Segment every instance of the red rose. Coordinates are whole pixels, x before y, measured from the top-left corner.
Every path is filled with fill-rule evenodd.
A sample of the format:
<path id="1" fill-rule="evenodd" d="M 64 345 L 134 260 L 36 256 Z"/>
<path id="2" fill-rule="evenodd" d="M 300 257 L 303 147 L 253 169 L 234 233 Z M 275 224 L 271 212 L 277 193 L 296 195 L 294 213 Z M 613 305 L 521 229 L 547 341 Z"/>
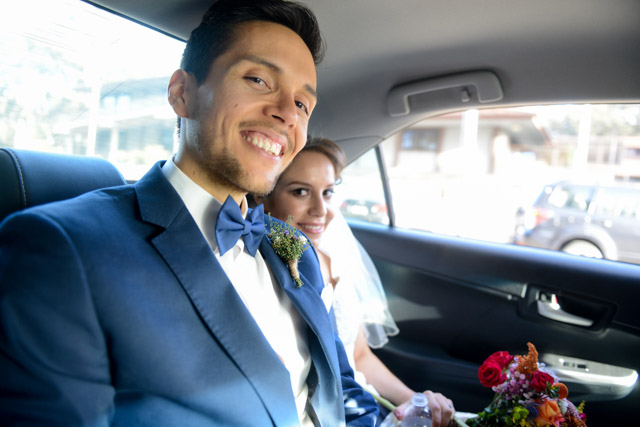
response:
<path id="1" fill-rule="evenodd" d="M 487 357 L 487 361 L 494 361 L 498 363 L 501 368 L 505 368 L 510 364 L 514 357 L 507 352 L 505 351 L 494 352 L 491 356 Z"/>
<path id="2" fill-rule="evenodd" d="M 489 388 L 498 385 L 504 381 L 505 381 L 506 377 L 507 376 L 502 373 L 502 369 L 498 363 L 492 360 L 486 360 L 480 367 L 478 371 L 478 377 L 482 385 Z"/>
<path id="3" fill-rule="evenodd" d="M 531 383 L 531 387 L 538 392 L 542 392 L 546 390 L 548 384 L 550 385 L 554 383 L 554 380 L 552 376 L 548 374 L 541 371 L 535 371 L 532 375 Z"/>

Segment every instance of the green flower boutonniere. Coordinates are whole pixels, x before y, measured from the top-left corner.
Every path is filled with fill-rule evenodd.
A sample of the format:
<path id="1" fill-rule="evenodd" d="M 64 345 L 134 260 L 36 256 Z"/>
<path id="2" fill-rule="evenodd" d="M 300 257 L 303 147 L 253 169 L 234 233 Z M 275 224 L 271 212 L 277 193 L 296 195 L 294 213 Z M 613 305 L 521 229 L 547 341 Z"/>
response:
<path id="1" fill-rule="evenodd" d="M 289 216 L 287 222 L 283 224 L 273 222 L 269 214 L 270 231 L 267 235 L 275 252 L 281 259 L 287 263 L 292 277 L 296 283 L 296 287 L 301 287 L 303 284 L 300 278 L 298 267 L 298 261 L 305 250 L 309 248 L 310 244 L 309 240 L 291 225 L 293 217 Z"/>

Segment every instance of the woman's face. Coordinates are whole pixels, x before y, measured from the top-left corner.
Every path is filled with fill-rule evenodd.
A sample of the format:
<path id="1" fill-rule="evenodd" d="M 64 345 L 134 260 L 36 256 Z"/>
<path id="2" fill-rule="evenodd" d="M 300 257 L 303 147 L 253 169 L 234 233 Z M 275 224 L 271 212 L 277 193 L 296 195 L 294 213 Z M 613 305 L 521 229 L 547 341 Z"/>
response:
<path id="1" fill-rule="evenodd" d="M 334 167 L 330 160 L 323 154 L 310 151 L 303 151 L 296 156 L 292 163 L 280 177 L 273 191 L 264 201 L 265 212 L 270 212 L 272 216 L 284 221 L 293 216 L 292 225 L 301 230 L 306 234 L 315 246 L 319 245 L 322 235 L 334 216 L 334 209 L 331 203 L 336 179 Z"/>

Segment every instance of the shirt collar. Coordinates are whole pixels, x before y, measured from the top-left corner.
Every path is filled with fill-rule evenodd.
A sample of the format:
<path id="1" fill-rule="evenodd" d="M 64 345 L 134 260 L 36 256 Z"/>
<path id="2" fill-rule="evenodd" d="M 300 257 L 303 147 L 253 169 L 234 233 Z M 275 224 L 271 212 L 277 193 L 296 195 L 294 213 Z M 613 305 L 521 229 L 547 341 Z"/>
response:
<path id="1" fill-rule="evenodd" d="M 177 192 L 202 233 L 208 242 L 212 249 L 217 250 L 217 243 L 215 237 L 215 229 L 218 213 L 222 206 L 223 202 L 219 201 L 185 174 L 174 162 L 172 157 L 162 166 L 162 172 Z M 246 217 L 248 204 L 245 196 L 240 206 L 243 217 Z M 244 242 L 240 238 L 238 242 L 240 249 L 244 249 Z"/>

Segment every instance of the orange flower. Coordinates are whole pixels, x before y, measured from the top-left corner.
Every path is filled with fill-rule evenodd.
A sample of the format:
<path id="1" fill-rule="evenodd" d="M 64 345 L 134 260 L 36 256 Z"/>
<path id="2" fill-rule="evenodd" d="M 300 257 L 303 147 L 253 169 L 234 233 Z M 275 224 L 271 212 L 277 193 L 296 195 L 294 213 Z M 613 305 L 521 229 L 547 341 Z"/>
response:
<path id="1" fill-rule="evenodd" d="M 566 385 L 562 383 L 554 383 L 553 386 L 554 388 L 558 388 L 558 397 L 559 399 L 563 399 L 567 397 L 568 395 L 568 389 Z"/>
<path id="2" fill-rule="evenodd" d="M 528 342 L 527 344 L 528 348 L 528 355 L 524 356 L 520 356 L 518 359 L 518 367 L 515 369 L 519 372 L 526 375 L 530 375 L 534 372 L 538 370 L 538 353 L 535 347 L 532 343 Z"/>
<path id="3" fill-rule="evenodd" d="M 546 400 L 541 404 L 537 407 L 539 414 L 534 420 L 537 426 L 548 426 L 552 425 L 556 427 L 559 427 L 561 423 L 565 421 L 557 404 L 556 400 Z"/>

